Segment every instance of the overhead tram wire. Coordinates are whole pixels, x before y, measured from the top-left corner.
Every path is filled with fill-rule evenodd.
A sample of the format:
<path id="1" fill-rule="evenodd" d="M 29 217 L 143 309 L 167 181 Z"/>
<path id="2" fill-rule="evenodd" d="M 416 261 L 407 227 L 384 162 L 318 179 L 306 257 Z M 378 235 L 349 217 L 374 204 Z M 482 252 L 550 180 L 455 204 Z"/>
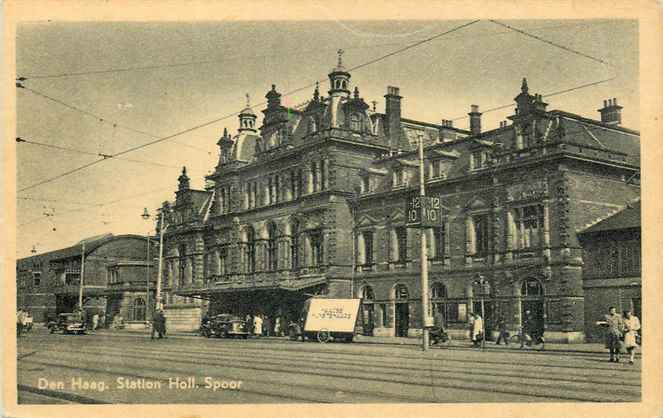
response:
<path id="1" fill-rule="evenodd" d="M 75 148 L 65 147 L 59 145 L 49 144 L 28 139 L 24 137 L 16 137 L 16 142 L 29 144 L 68 152 L 72 152 L 87 155 L 91 155 L 103 158 L 112 158 L 114 154 L 107 154 L 107 153 L 87 151 Z M 119 160 L 135 163 L 153 165 L 168 168 L 182 168 L 179 166 L 166 164 L 157 162 L 120 157 Z"/>
<path id="2" fill-rule="evenodd" d="M 612 64 L 604 60 L 563 45 L 554 42 L 502 22 L 490 19 L 490 22 L 539 41 L 563 50 L 569 53 L 577 55 L 601 64 L 614 71 Z M 607 78 L 591 82 L 565 89 L 541 95 L 543 97 L 550 97 L 605 83 L 616 79 L 617 75 L 615 74 Z M 482 113 L 487 113 L 508 108 L 515 106 L 515 104 L 511 103 L 498 106 L 484 110 Z M 465 115 L 450 119 L 453 121 L 462 120 L 469 116 Z"/>
<path id="3" fill-rule="evenodd" d="M 608 82 L 614 80 L 617 76 L 612 76 L 612 77 L 591 82 L 569 88 L 548 93 L 540 95 L 542 97 L 550 97 L 559 95 L 590 87 Z M 510 103 L 486 109 L 481 111 L 482 114 L 504 109 L 516 106 L 514 103 Z M 462 120 L 468 118 L 468 114 L 463 116 L 459 116 L 451 119 L 449 119 L 453 121 Z"/>
<path id="4" fill-rule="evenodd" d="M 164 137 L 159 138 L 140 145 L 135 146 L 114 154 L 111 158 L 127 154 L 171 139 L 196 130 L 215 124 L 223 120 L 239 115 L 241 111 L 237 111 L 194 126 Z M 416 42 L 412 44 L 377 58 L 350 68 L 347 71 L 351 71 L 362 68 L 380 61 L 413 48 L 464 28 L 479 22 L 481 20 L 474 20 L 433 36 Z M 67 171 L 53 177 L 36 183 L 18 190 L 19 193 L 59 179 L 75 173 L 87 168 L 95 165 L 110 158 L 102 158 Z M 323 79 L 284 93 L 282 96 L 287 96 L 312 87 L 317 83 L 325 80 Z M 264 105 L 266 102 L 264 101 L 255 105 L 251 106 L 252 108 Z M 21 85 L 21 88 L 31 91 L 33 90 Z M 84 112 L 89 114 L 91 112 Z"/>
<path id="5" fill-rule="evenodd" d="M 127 131 L 154 138 L 160 138 L 157 135 L 122 124 L 113 121 L 105 117 L 65 102 L 40 91 L 33 89 L 24 85 L 23 82 L 28 78 L 24 77 L 20 77 L 17 86 L 47 100 L 54 102 L 69 109 L 93 118 L 99 122 L 111 125 L 114 128 L 119 128 Z M 204 152 L 208 155 L 210 152 L 201 148 L 193 146 L 189 144 L 173 141 L 174 143 Z"/>
<path id="6" fill-rule="evenodd" d="M 312 50 L 305 50 L 289 53 L 285 53 L 266 55 L 238 55 L 211 60 L 205 60 L 157 64 L 147 65 L 143 66 L 112 68 L 96 70 L 66 72 L 55 74 L 27 74 L 23 76 L 23 80 L 31 80 L 50 79 L 78 77 L 92 75 L 98 75 L 139 71 L 146 71 L 198 65 L 213 64 L 235 60 L 258 58 L 283 57 L 285 55 L 301 55 L 323 51 L 336 50 L 339 48 L 319 48 Z M 363 49 L 394 46 L 405 44 L 409 41 L 402 41 L 400 42 L 394 42 L 370 44 L 359 46 L 350 46 L 342 47 L 343 50 Z M 541 26 L 530 28 L 530 30 L 545 30 L 583 26 L 587 26 L 587 23 L 573 23 L 571 24 L 565 24 Z M 500 32 L 474 35 L 474 37 L 485 37 L 511 33 L 514 31 L 510 29 Z M 610 23 L 608 22 L 593 22 L 592 26 Z"/>

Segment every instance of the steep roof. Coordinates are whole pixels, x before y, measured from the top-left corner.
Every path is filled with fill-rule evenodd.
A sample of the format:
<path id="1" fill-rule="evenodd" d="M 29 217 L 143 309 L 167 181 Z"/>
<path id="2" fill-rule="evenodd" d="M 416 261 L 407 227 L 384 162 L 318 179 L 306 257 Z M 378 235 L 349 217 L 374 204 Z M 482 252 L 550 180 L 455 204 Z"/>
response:
<path id="1" fill-rule="evenodd" d="M 597 232 L 613 231 L 626 229 L 641 228 L 641 201 L 639 200 L 629 204 L 623 209 L 604 218 L 594 223 L 580 232 L 579 234 L 585 234 Z"/>

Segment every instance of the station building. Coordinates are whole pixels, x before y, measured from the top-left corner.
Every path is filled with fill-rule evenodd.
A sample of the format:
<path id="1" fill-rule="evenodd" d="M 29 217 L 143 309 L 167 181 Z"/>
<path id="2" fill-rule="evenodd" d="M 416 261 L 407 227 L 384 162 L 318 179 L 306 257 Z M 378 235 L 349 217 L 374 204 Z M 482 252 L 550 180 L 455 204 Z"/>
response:
<path id="1" fill-rule="evenodd" d="M 83 255 L 84 249 L 85 261 L 83 288 L 83 307 L 88 315 L 99 314 L 103 323 L 110 324 L 116 315 L 121 315 L 129 326 L 144 327 L 144 322 L 154 304 L 154 294 L 157 276 L 154 263 L 147 261 L 147 237 L 137 235 L 117 235 L 107 234 L 86 239 L 70 247 L 35 255 L 17 260 L 16 274 L 17 290 L 17 307 L 30 311 L 36 323 L 43 323 L 60 313 L 74 312 L 78 305 Z M 157 241 L 151 240 L 151 246 L 156 249 Z M 148 273 L 150 277 L 150 288 L 148 297 Z"/>
<path id="2" fill-rule="evenodd" d="M 443 312 L 452 336 L 465 336 L 469 312 L 479 312 L 482 298 L 489 332 L 500 317 L 516 332 L 525 309 L 533 312 L 550 341 L 577 342 L 585 340 L 586 290 L 583 286 L 583 267 L 586 261 L 578 234 L 597 220 L 625 207 L 639 197 L 639 132 L 621 126 L 621 107 L 614 98 L 605 101 L 597 119 L 548 108 L 541 95 L 530 92 L 525 78 L 515 98 L 515 112 L 496 129 L 482 130 L 480 106 L 469 107 L 470 130 L 456 128 L 451 121 L 425 122 L 403 117 L 403 99 L 398 87 L 387 87 L 384 114 L 367 104 L 340 60 L 329 76 L 329 91 L 324 98 L 317 85 L 305 107 L 285 107 L 275 85 L 267 92 L 261 125 L 249 104 L 239 115 L 239 130 L 232 136 L 226 129 L 218 141 L 219 161 L 204 190 L 193 190 L 185 169 L 179 177 L 175 200 L 162 204 L 165 260 L 163 278 L 166 314 L 179 329 L 196 329 L 203 312 L 260 313 L 288 321 L 296 318 L 303 301 L 312 295 L 362 298 L 363 332 L 370 335 L 413 336 L 421 333 L 419 242 L 421 230 L 407 226 L 405 211 L 407 197 L 419 189 L 417 143 L 424 141 L 426 194 L 442 198 L 443 218 L 438 226 L 422 231 L 427 234 L 432 310 Z M 479 277 L 489 284 L 489 289 L 477 290 Z"/>

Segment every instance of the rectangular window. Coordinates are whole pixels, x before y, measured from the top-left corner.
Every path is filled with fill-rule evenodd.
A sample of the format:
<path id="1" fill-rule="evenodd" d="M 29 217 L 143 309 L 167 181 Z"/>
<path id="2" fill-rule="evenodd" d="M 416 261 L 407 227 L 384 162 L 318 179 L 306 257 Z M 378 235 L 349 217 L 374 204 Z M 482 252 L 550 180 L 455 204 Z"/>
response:
<path id="1" fill-rule="evenodd" d="M 484 165 L 484 155 L 483 151 L 476 151 L 471 153 L 471 169 L 478 169 L 483 167 Z"/>
<path id="2" fill-rule="evenodd" d="M 363 233 L 365 249 L 365 265 L 372 265 L 374 260 L 373 259 L 373 231 L 365 231 Z"/>
<path id="3" fill-rule="evenodd" d="M 519 245 L 521 249 L 531 249 L 541 247 L 543 227 L 543 205 L 531 205 L 517 209 L 518 221 Z"/>
<path id="4" fill-rule="evenodd" d="M 312 256 L 311 265 L 314 266 L 321 266 L 323 263 L 323 237 L 321 231 L 315 231 L 311 233 L 310 237 L 311 247 L 311 258 Z"/>
<path id="5" fill-rule="evenodd" d="M 34 272 L 33 275 L 33 284 L 35 287 L 39 287 L 41 283 L 41 272 Z"/>
<path id="6" fill-rule="evenodd" d="M 312 161 L 311 166 L 311 172 L 312 180 L 313 192 L 317 192 L 319 190 L 318 183 L 319 178 L 318 175 L 318 167 L 316 163 Z"/>
<path id="7" fill-rule="evenodd" d="M 489 251 L 489 217 L 487 214 L 473 216 L 475 239 L 475 245 L 476 250 L 475 255 L 481 257 L 487 255 Z"/>
<path id="8" fill-rule="evenodd" d="M 626 274 L 640 274 L 640 266 L 641 262 L 640 257 L 640 243 L 636 241 L 634 242 L 629 242 L 623 243 L 620 247 L 621 273 Z"/>
<path id="9" fill-rule="evenodd" d="M 445 319 L 446 317 L 447 322 L 459 322 L 459 304 L 454 302 L 452 303 L 447 303 L 446 306 L 446 312 Z"/>
<path id="10" fill-rule="evenodd" d="M 434 246 L 435 251 L 434 254 L 434 259 L 444 259 L 445 255 L 446 235 L 445 226 L 440 226 L 433 228 Z"/>
<path id="11" fill-rule="evenodd" d="M 393 187 L 398 187 L 403 185 L 404 181 L 403 169 L 401 168 L 395 168 L 393 171 L 393 180 L 392 178 L 393 183 Z"/>
<path id="12" fill-rule="evenodd" d="M 371 191 L 370 188 L 370 180 L 368 175 L 362 177 L 362 184 L 361 182 L 362 188 L 362 192 L 364 193 L 368 193 Z"/>
<path id="13" fill-rule="evenodd" d="M 408 243 L 407 236 L 407 227 L 396 227 L 396 233 L 398 248 L 398 262 L 405 262 L 407 259 L 407 247 Z"/>

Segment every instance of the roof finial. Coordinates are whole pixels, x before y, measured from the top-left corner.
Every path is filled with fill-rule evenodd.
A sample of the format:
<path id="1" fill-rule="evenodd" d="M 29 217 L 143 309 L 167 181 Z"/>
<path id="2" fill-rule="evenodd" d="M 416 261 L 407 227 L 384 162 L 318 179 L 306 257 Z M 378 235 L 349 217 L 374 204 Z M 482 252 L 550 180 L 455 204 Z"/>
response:
<path id="1" fill-rule="evenodd" d="M 250 107 L 250 97 L 249 93 L 246 93 L 245 98 L 246 96 L 246 106 L 249 107 Z"/>
<path id="2" fill-rule="evenodd" d="M 342 55 L 343 55 L 345 51 L 343 49 L 339 49 L 337 50 L 338 58 L 338 67 L 342 67 Z"/>
<path id="3" fill-rule="evenodd" d="M 319 101 L 320 96 L 319 91 L 319 82 L 316 81 L 315 86 L 314 93 L 313 97 L 314 101 Z"/>
<path id="4" fill-rule="evenodd" d="M 224 127 L 223 136 L 225 138 L 229 137 L 228 136 L 228 131 L 226 127 Z"/>
<path id="5" fill-rule="evenodd" d="M 357 86 L 355 86 L 354 91 L 354 97 L 355 99 L 359 99 L 359 91 Z"/>
<path id="6" fill-rule="evenodd" d="M 377 102 L 378 101 L 374 100 L 371 102 L 373 106 L 372 109 L 374 113 L 376 110 Z"/>
<path id="7" fill-rule="evenodd" d="M 183 166 L 182 171 L 182 175 L 185 176 L 187 175 L 186 170 L 186 166 Z"/>
<path id="8" fill-rule="evenodd" d="M 521 87 L 521 91 L 524 93 L 528 93 L 528 89 L 527 80 L 526 78 L 523 78 Z"/>

